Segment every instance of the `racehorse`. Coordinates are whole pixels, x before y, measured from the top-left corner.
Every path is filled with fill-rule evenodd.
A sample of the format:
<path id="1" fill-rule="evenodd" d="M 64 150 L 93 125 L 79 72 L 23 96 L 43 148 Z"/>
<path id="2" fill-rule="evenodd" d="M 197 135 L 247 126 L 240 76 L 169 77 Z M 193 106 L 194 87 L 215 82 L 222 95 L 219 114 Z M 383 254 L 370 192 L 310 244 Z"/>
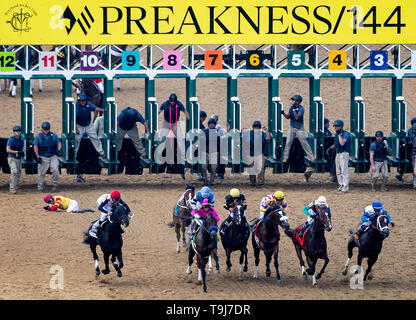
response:
<path id="1" fill-rule="evenodd" d="M 185 228 L 189 226 L 191 222 L 192 218 L 191 211 L 193 206 L 191 205 L 194 194 L 195 188 L 192 186 L 187 186 L 185 192 L 179 200 L 177 204 L 173 211 L 173 224 L 175 227 L 176 236 L 177 240 L 177 252 L 180 253 L 180 244 L 181 230 L 182 232 L 182 239 L 183 247 L 187 247 L 187 243 L 185 237 Z"/>
<path id="2" fill-rule="evenodd" d="M 206 278 L 206 273 L 205 269 L 208 259 L 217 248 L 218 234 L 217 236 L 218 230 L 217 221 L 212 214 L 208 214 L 203 223 L 199 218 L 196 222 L 200 225 L 193 239 L 191 239 L 189 251 L 188 256 L 188 263 L 187 274 L 192 274 L 191 267 L 195 253 L 197 256 L 198 276 L 198 280 L 203 282 L 203 291 L 207 293 Z M 218 256 L 215 254 L 214 258 L 218 267 Z"/>
<path id="3" fill-rule="evenodd" d="M 388 219 L 386 215 L 380 214 L 373 222 L 366 232 L 362 233 L 358 241 L 352 236 L 354 232 L 349 229 L 350 238 L 348 242 L 348 258 L 343 270 L 342 274 L 346 276 L 348 266 L 353 254 L 353 248 L 358 246 L 358 252 L 357 263 L 358 267 L 355 271 L 356 274 L 361 272 L 361 266 L 363 258 L 368 258 L 368 266 L 363 279 L 364 281 L 372 279 L 372 267 L 377 261 L 379 253 L 381 252 L 383 240 L 388 237 L 389 233 Z"/>
<path id="4" fill-rule="evenodd" d="M 232 265 L 230 259 L 232 251 L 241 251 L 240 260 L 240 271 L 239 276 L 241 277 L 243 271 L 247 272 L 248 268 L 247 253 L 248 253 L 247 244 L 248 239 L 247 234 L 247 227 L 246 222 L 244 216 L 244 210 L 241 204 L 241 199 L 234 199 L 233 217 L 231 223 L 224 234 L 221 233 L 221 241 L 227 256 L 226 260 L 227 270 L 228 272 L 231 271 L 231 267 Z M 220 230 L 223 230 L 224 221 L 221 225 Z M 243 259 L 244 261 L 244 269 L 243 266 Z"/>
<path id="5" fill-rule="evenodd" d="M 80 82 L 80 91 L 86 95 L 89 102 L 93 104 L 97 107 L 106 109 L 103 106 L 103 95 L 98 88 L 94 80 L 90 78 L 83 78 Z M 95 118 L 96 119 L 99 112 L 98 111 L 94 111 L 94 115 L 93 122 L 95 122 Z"/>
<path id="6" fill-rule="evenodd" d="M 279 207 L 277 207 L 270 212 L 256 227 L 252 234 L 252 244 L 254 252 L 255 262 L 255 266 L 253 278 L 258 278 L 258 269 L 260 249 L 264 252 L 266 259 L 266 276 L 270 277 L 271 273 L 270 266 L 271 259 L 273 254 L 274 260 L 274 264 L 276 271 L 276 278 L 278 283 L 281 283 L 280 275 L 278 267 L 278 257 L 280 234 L 278 227 L 279 225 L 285 229 L 289 228 L 287 213 Z"/>
<path id="7" fill-rule="evenodd" d="M 122 277 L 121 269 L 123 268 L 122 249 L 123 242 L 121 234 L 124 232 L 121 227 L 121 223 L 125 227 L 129 227 L 129 221 L 130 217 L 123 206 L 118 206 L 113 212 L 113 214 L 104 223 L 101 228 L 98 239 L 88 236 L 94 220 L 90 226 L 87 232 L 84 233 L 84 244 L 89 244 L 95 263 L 97 278 L 100 274 L 100 270 L 98 262 L 98 256 L 96 250 L 97 245 L 100 245 L 104 256 L 105 268 L 102 272 L 105 275 L 110 272 L 109 265 L 109 259 L 111 254 L 111 261 L 117 273 L 118 277 Z M 118 264 L 116 263 L 116 259 L 118 260 Z"/>
<path id="8" fill-rule="evenodd" d="M 294 244 L 297 255 L 299 259 L 302 270 L 302 275 L 303 279 L 307 280 L 307 274 L 312 275 L 312 283 L 315 287 L 317 283 L 316 279 L 320 279 L 329 261 L 327 250 L 327 245 L 325 235 L 325 231 L 331 231 L 332 227 L 330 215 L 328 213 L 328 207 L 318 207 L 319 211 L 314 220 L 309 230 L 305 230 L 304 233 L 303 240 L 298 240 L 297 233 L 299 227 L 294 230 L 285 230 L 285 234 L 290 237 L 291 237 Z M 318 274 L 315 274 L 315 267 L 318 259 L 324 259 L 324 265 Z M 304 251 L 309 267 L 305 273 L 304 263 L 302 256 L 302 250 Z"/>

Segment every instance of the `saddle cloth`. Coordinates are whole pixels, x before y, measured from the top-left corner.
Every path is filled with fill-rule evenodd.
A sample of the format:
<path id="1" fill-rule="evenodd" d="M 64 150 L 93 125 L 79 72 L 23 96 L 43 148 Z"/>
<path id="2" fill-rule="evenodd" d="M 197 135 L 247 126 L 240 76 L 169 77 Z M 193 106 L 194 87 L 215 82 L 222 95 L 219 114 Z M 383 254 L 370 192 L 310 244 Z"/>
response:
<path id="1" fill-rule="evenodd" d="M 304 224 L 302 224 L 296 228 L 295 237 L 295 239 L 303 248 L 305 236 L 307 232 L 311 227 L 312 226 L 308 226 L 304 231 L 301 238 L 299 235 L 300 232 L 303 228 Z"/>

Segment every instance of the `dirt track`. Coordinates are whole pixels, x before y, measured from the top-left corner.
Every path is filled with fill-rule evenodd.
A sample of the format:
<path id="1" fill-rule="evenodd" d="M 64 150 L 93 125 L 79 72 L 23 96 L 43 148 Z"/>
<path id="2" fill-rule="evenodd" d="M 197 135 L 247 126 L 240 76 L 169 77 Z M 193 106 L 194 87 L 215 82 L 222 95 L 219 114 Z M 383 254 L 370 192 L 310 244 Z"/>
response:
<path id="1" fill-rule="evenodd" d="M 249 219 L 257 216 L 259 200 L 266 194 L 279 189 L 284 190 L 289 206 L 289 222 L 293 228 L 306 220 L 301 208 L 321 194 L 326 196 L 333 212 L 333 229 L 327 236 L 330 263 L 317 288 L 312 288 L 311 279 L 301 280 L 299 264 L 291 240 L 282 234 L 279 259 L 283 285 L 275 284 L 273 267 L 271 279 L 265 277 L 264 256 L 260 255 L 259 280 L 252 279 L 254 262 L 252 249 L 249 243 L 249 271 L 242 281 L 238 280 L 238 253 L 232 255 L 233 268 L 229 274 L 225 270 L 225 256 L 221 244 L 219 250 L 221 275 L 209 274 L 207 279 L 208 293 L 203 295 L 201 286 L 197 282 L 196 265 L 191 276 L 185 274 L 187 264 L 186 253 L 176 254 L 175 232 L 166 225 L 171 220 L 172 208 L 183 191 L 185 183 L 179 176 L 165 174 L 134 176 L 119 175 L 109 176 L 87 176 L 86 184 L 77 184 L 74 177 L 63 172 L 58 193 L 77 200 L 82 208 L 95 208 L 96 199 L 102 194 L 118 188 L 136 215 L 124 235 L 124 276 L 118 279 L 114 271 L 96 281 L 93 260 L 88 247 L 82 244 L 82 235 L 91 221 L 98 217 L 98 213 L 74 214 L 45 212 L 42 208 L 43 194 L 36 191 L 37 176 L 23 175 L 21 192 L 15 196 L 8 193 L 9 175 L 0 174 L 0 189 L 2 201 L 0 232 L 3 261 L 0 265 L 0 299 L 268 299 L 416 299 L 416 251 L 412 225 L 416 223 L 414 212 L 415 194 L 410 188 L 411 177 L 407 174 L 403 183 L 393 179 L 397 169 L 392 169 L 390 177 L 390 192 L 371 194 L 369 174 L 356 175 L 350 168 L 351 187 L 348 195 L 335 194 L 336 185 L 329 182 L 329 174 L 315 174 L 307 185 L 302 174 L 273 175 L 268 169 L 266 173 L 266 188 L 255 189 L 248 187 L 248 176 L 227 174 L 225 179 L 213 187 L 221 220 L 226 217 L 221 203 L 231 187 L 239 187 L 246 196 L 249 208 L 247 214 Z M 362 209 L 376 198 L 381 200 L 397 225 L 387 239 L 375 267 L 374 280 L 365 284 L 364 290 L 350 290 L 350 275 L 343 277 L 341 271 L 346 259 L 347 231 L 358 223 Z M 391 122 L 390 105 L 390 81 L 386 79 L 365 79 L 363 83 L 363 97 L 366 102 L 367 135 L 381 129 L 389 135 Z M 238 89 L 244 112 L 243 125 L 247 129 L 256 118 L 265 123 L 267 117 L 267 80 L 240 79 Z M 39 130 L 42 121 L 51 120 L 53 132 L 61 133 L 61 114 L 59 81 L 46 80 L 43 93 L 34 92 L 35 115 L 35 131 Z M 341 117 L 349 128 L 349 81 L 340 79 L 322 80 L 321 91 L 326 107 L 326 115 L 332 121 Z M 226 80 L 202 79 L 198 81 L 197 93 L 202 107 L 208 114 L 219 113 L 221 125 L 225 119 Z M 144 80 L 122 80 L 122 90 L 115 93 L 119 111 L 126 106 L 138 107 L 143 114 Z M 0 94 L 0 104 L 3 116 L 0 122 L 1 137 L 11 136 L 11 127 L 20 120 L 20 100 L 10 98 L 3 90 Z M 160 104 L 172 92 L 176 92 L 181 100 L 185 95 L 185 80 L 172 80 L 162 79 L 156 81 L 156 98 Z M 296 93 L 307 96 L 307 80 L 282 79 L 280 86 L 281 97 L 287 110 L 290 96 Z M 408 119 L 416 115 L 416 79 L 404 79 L 404 95 L 408 104 Z M 64 290 L 50 289 L 50 267 L 60 265 L 64 271 Z M 195 177 L 188 174 L 185 182 L 195 182 Z M 303 104 L 308 114 L 308 101 Z"/>

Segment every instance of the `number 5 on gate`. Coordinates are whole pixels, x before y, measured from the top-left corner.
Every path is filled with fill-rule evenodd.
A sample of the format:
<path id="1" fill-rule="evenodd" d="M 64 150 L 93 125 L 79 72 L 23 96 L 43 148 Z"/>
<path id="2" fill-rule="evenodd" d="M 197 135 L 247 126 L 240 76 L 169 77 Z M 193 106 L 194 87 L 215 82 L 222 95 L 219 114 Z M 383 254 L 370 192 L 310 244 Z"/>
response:
<path id="1" fill-rule="evenodd" d="M 221 50 L 206 50 L 204 53 L 205 69 L 208 70 L 222 70 L 223 55 Z"/>

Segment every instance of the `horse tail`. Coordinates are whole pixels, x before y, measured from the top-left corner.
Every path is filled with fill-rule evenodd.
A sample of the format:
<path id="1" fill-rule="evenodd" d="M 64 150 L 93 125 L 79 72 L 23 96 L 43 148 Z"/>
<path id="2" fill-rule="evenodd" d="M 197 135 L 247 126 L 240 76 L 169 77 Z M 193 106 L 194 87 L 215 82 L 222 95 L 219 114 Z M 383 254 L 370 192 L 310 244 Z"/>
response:
<path id="1" fill-rule="evenodd" d="M 84 239 L 82 243 L 88 245 L 92 243 L 92 239 L 89 237 L 88 232 L 84 232 Z"/>
<path id="2" fill-rule="evenodd" d="M 284 232 L 288 237 L 293 238 L 293 235 L 295 230 L 288 229 L 284 229 Z"/>

